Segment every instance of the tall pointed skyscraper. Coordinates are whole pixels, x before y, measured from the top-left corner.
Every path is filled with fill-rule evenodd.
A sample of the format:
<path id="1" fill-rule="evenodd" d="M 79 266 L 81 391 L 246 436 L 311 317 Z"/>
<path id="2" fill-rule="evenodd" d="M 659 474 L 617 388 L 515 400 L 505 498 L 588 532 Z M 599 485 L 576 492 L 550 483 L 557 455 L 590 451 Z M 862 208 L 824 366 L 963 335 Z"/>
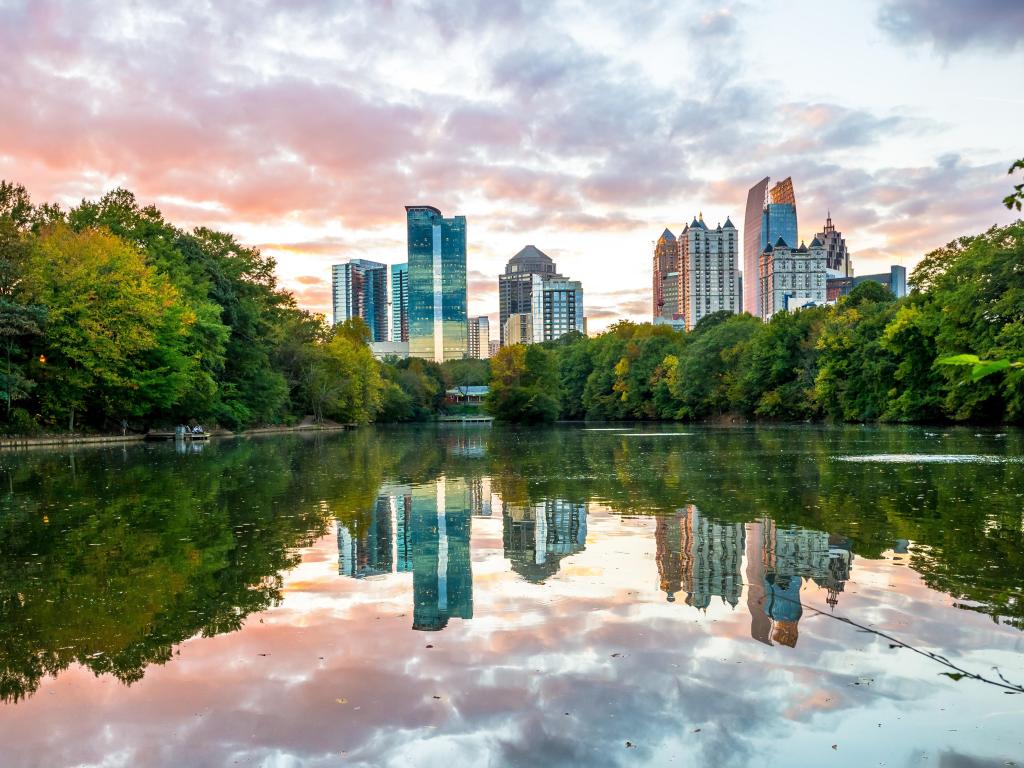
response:
<path id="1" fill-rule="evenodd" d="M 409 355 L 439 362 L 465 358 L 468 352 L 466 258 L 466 221 L 463 215 L 445 219 L 439 210 L 431 206 L 407 206 L 408 258 Z"/>
<path id="2" fill-rule="evenodd" d="M 678 293 L 678 283 L 677 266 L 678 250 L 677 239 L 671 231 L 666 228 L 655 245 L 653 260 L 652 320 L 662 319 L 670 321 L 681 313 L 682 302 Z"/>

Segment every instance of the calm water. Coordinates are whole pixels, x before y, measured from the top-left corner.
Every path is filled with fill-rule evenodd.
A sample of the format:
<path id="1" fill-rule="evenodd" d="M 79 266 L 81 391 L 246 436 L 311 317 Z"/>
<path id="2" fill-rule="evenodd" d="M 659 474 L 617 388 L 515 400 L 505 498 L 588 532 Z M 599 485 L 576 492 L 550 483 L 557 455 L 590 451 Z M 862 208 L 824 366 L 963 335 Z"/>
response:
<path id="1" fill-rule="evenodd" d="M 1024 766 L 1024 680 L 1024 434 L 952 429 L 643 427 L 608 429 L 409 428 L 217 442 L 181 453 L 169 445 L 0 455 L 0 766 L 393 766 L 522 765 Z"/>

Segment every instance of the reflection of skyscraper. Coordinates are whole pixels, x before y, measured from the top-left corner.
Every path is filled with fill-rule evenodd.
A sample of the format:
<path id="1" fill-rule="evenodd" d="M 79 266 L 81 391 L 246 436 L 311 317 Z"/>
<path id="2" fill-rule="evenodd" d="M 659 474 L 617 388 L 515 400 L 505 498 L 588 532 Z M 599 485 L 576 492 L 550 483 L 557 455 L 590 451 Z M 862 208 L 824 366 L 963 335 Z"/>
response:
<path id="1" fill-rule="evenodd" d="M 540 582 L 557 572 L 561 558 L 584 549 L 586 540 L 586 505 L 558 499 L 548 499 L 542 502 L 530 505 L 505 504 L 503 511 L 503 538 L 504 554 L 511 562 L 513 570 L 529 581 Z"/>
<path id="2" fill-rule="evenodd" d="M 659 515 L 656 519 L 656 529 L 655 533 L 656 547 L 656 558 L 660 581 L 660 589 L 665 592 L 667 601 L 671 602 L 675 601 L 675 593 L 681 589 L 682 577 L 680 524 L 682 513 L 678 512 L 671 515 Z"/>
<path id="3" fill-rule="evenodd" d="M 473 516 L 489 516 L 492 514 L 491 491 L 491 482 L 489 477 L 476 477 L 467 479 L 470 502 L 470 508 Z"/>
<path id="4" fill-rule="evenodd" d="M 431 631 L 443 629 L 451 617 L 472 619 L 472 574 L 470 560 L 471 516 L 468 501 L 468 493 L 464 481 L 447 479 L 442 476 L 432 483 L 414 487 L 412 491 L 412 527 L 414 608 L 413 629 Z"/>
<path id="5" fill-rule="evenodd" d="M 734 607 L 738 603 L 742 582 L 739 573 L 739 567 L 743 557 L 743 523 L 722 523 L 704 516 L 692 504 L 680 511 L 680 560 L 682 580 L 682 587 L 686 592 L 686 603 L 697 608 L 708 608 L 712 598 L 717 596 Z"/>
<path id="6" fill-rule="evenodd" d="M 337 533 L 339 554 L 339 574 L 359 578 L 393 572 L 395 560 L 393 546 L 396 540 L 401 541 L 406 535 L 406 521 L 396 514 L 396 510 L 391 497 L 383 494 L 379 496 L 369 516 L 357 518 L 348 524 L 339 524 Z"/>
<path id="7" fill-rule="evenodd" d="M 742 586 L 740 571 L 745 538 L 743 525 L 738 523 L 723 523 L 707 518 L 692 504 L 672 515 L 658 519 L 656 528 L 657 560 L 662 590 L 666 592 L 668 600 L 674 600 L 675 591 L 682 589 L 687 592 L 686 603 L 701 609 L 709 607 L 712 597 L 717 596 L 734 607 L 738 602 Z"/>
<path id="8" fill-rule="evenodd" d="M 339 574 L 357 578 L 392 572 L 413 572 L 414 629 L 441 630 L 451 617 L 472 618 L 472 576 L 470 560 L 471 492 L 465 481 L 441 478 L 433 482 L 411 488 L 404 486 L 383 486 L 367 522 L 361 517 L 338 526 Z"/>
<path id="9" fill-rule="evenodd" d="M 794 527 L 779 529 L 773 521 L 766 518 L 750 524 L 750 546 L 747 552 L 748 609 L 751 615 L 751 636 L 767 644 L 777 643 L 794 647 L 798 638 L 798 623 L 802 615 L 800 590 L 804 579 L 809 579 L 828 590 L 827 602 L 834 607 L 849 575 L 852 556 L 847 541 L 816 530 Z"/>

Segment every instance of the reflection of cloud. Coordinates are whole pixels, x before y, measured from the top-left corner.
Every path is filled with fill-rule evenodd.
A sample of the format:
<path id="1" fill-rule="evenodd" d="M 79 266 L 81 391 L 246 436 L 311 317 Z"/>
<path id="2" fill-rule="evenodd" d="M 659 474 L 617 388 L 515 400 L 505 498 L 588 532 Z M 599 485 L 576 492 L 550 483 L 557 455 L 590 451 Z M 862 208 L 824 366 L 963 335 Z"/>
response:
<path id="1" fill-rule="evenodd" d="M 527 583 L 508 568 L 502 555 L 501 519 L 473 520 L 472 561 L 474 620 L 453 623 L 429 638 L 410 630 L 412 577 L 402 572 L 359 581 L 337 576 L 337 535 L 332 532 L 304 551 L 302 565 L 286 576 L 284 604 L 249 620 L 240 632 L 183 642 L 168 664 L 150 667 L 144 679 L 128 689 L 75 667 L 0 718 L 0 734 L 11 764 L 33 764 L 45 753 L 47 764 L 99 763 L 115 751 L 125 764 L 200 765 L 293 761 L 312 766 L 349 765 L 607 765 L 666 764 L 744 766 L 771 755 L 806 755 L 809 747 L 827 755 L 837 739 L 849 764 L 870 764 L 911 755 L 908 735 L 925 728 L 935 736 L 923 752 L 949 751 L 946 729 L 963 725 L 964 712 L 985 711 L 999 692 L 934 684 L 934 666 L 915 667 L 914 660 L 834 620 L 804 618 L 799 648 L 767 648 L 749 640 L 747 611 L 716 602 L 705 611 L 663 601 L 654 556 L 656 519 L 621 520 L 591 503 L 585 550 L 568 555 L 543 586 Z M 986 617 L 968 616 L 952 627 L 948 603 L 923 587 L 914 573 L 889 561 L 857 561 L 868 577 L 843 601 L 846 610 L 922 644 L 962 653 L 1001 645 L 1011 654 L 1017 635 L 996 637 Z M 858 746 L 849 735 L 883 718 L 887 726 Z M 802 599 L 825 608 L 824 592 L 808 587 Z M 938 708 L 954 693 L 963 697 L 959 711 Z M 853 686 L 859 675 L 874 681 L 870 686 Z"/>

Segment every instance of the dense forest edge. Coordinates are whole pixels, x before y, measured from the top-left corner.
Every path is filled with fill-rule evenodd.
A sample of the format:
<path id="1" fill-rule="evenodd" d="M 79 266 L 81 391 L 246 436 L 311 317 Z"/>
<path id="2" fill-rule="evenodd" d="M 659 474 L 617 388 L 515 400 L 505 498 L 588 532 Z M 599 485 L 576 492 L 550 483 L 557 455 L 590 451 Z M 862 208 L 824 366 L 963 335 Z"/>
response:
<path id="1" fill-rule="evenodd" d="M 949 358 L 1024 361 L 1024 221 L 958 239 L 926 255 L 910 276 L 911 294 L 898 300 L 881 284 L 863 283 L 836 305 L 778 314 L 765 324 L 749 315 L 718 313 L 707 317 L 690 333 L 625 320 L 591 339 L 577 334 L 547 344 L 504 347 L 492 361 L 374 360 L 368 346 L 368 329 L 359 319 L 331 327 L 322 316 L 305 311 L 276 283 L 274 261 L 228 234 L 201 227 L 186 232 L 121 188 L 67 210 L 53 204 L 34 205 L 23 186 L 0 181 L 0 432 L 11 435 L 136 431 L 186 422 L 239 430 L 254 426 L 294 424 L 305 418 L 351 424 L 424 420 L 448 409 L 445 390 L 459 384 L 490 384 L 485 409 L 500 420 L 531 423 L 559 420 L 806 420 L 1020 424 L 1024 418 L 1024 368 L 1011 364 L 979 377 L 970 366 L 944 364 Z"/>

